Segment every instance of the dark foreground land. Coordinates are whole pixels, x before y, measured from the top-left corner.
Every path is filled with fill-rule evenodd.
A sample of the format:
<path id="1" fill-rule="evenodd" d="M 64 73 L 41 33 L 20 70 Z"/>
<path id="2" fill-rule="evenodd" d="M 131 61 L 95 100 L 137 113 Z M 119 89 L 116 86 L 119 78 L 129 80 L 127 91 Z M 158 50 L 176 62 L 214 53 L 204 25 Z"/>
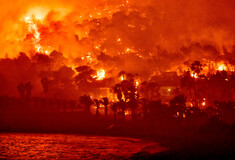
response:
<path id="1" fill-rule="evenodd" d="M 235 155 L 234 153 L 235 149 L 235 125 L 227 124 L 216 118 L 208 118 L 206 117 L 198 119 L 185 120 L 179 119 L 161 119 L 155 120 L 151 119 L 130 121 L 132 120 L 113 120 L 112 117 L 105 119 L 106 117 L 93 115 L 81 112 L 77 112 L 45 113 L 46 112 L 36 113 L 24 111 L 20 114 L 16 112 L 1 113 L 0 124 L 0 128 L 1 132 L 19 132 L 42 133 L 70 133 L 115 136 L 122 136 L 146 139 L 158 142 L 163 147 L 169 148 L 169 150 L 161 153 L 152 153 L 151 150 L 154 150 L 154 146 L 143 149 L 142 151 L 133 155 L 130 159 L 234 159 Z"/>

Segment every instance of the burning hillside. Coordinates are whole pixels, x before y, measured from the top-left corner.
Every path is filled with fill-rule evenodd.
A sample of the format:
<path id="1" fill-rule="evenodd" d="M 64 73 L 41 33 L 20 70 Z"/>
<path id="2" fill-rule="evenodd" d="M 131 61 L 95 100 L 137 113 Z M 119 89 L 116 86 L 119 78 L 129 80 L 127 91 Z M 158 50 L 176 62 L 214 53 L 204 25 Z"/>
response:
<path id="1" fill-rule="evenodd" d="M 0 130 L 0 159 L 106 159 L 161 159 L 229 159 L 234 155 L 235 101 L 235 0 L 50 0 L 0 0 Z M 117 137 L 118 141 L 112 141 L 110 146 L 107 135 Z M 149 143 L 151 139 L 155 142 L 143 147 L 145 139 Z M 25 132 L 34 134 L 10 134 L 14 132 Z M 167 149 L 162 149 L 154 143 L 167 147 Z M 140 138 L 139 140 L 123 138 L 126 137 Z M 128 150 L 132 151 L 132 155 L 127 155 Z M 124 142 L 133 148 L 125 147 Z M 69 133 L 65 137 L 62 133 Z M 88 133 L 90 136 L 81 136 Z"/>
<path id="2" fill-rule="evenodd" d="M 137 0 L 123 0 L 119 1 L 113 0 L 91 1 L 87 2 L 82 0 L 69 2 L 61 0 L 50 2 L 42 0 L 38 1 L 29 1 L 25 0 L 10 2 L 1 1 L 1 38 L 0 42 L 1 50 L 0 72 L 2 84 L 3 84 L 1 94 L 16 94 L 16 86 L 20 83 L 30 81 L 33 83 L 35 94 L 40 95 L 43 89 L 41 86 L 41 79 L 45 78 L 57 89 L 61 87 L 66 88 L 67 92 L 77 93 L 75 85 L 83 80 L 75 78 L 81 73 L 90 74 L 87 78 L 89 82 L 97 81 L 96 86 L 109 87 L 119 80 L 118 74 L 122 71 L 129 73 L 138 74 L 140 79 L 144 81 L 148 80 L 156 74 L 168 71 L 175 71 L 180 75 L 189 69 L 190 64 L 196 60 L 201 61 L 203 69 L 202 74 L 210 74 L 225 70 L 233 72 L 235 63 L 235 56 L 234 33 L 235 25 L 232 18 L 235 16 L 234 7 L 235 3 L 231 0 L 222 1 L 200 0 L 198 1 L 190 0 L 186 2 L 182 0 L 168 1 L 170 0 L 161 1 L 149 0 L 144 2 Z M 81 70 L 80 66 L 88 66 L 87 70 Z"/>

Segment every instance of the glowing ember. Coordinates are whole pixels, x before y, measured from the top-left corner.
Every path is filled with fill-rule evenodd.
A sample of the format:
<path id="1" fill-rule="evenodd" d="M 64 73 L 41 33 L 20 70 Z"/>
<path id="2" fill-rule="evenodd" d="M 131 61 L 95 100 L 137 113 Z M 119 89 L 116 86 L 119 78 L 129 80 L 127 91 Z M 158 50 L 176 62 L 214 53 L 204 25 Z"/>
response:
<path id="1" fill-rule="evenodd" d="M 197 73 L 192 73 L 191 76 L 192 77 L 197 79 L 198 77 Z"/>
<path id="2" fill-rule="evenodd" d="M 94 60 L 93 56 L 94 56 L 92 52 L 89 52 L 83 57 L 80 58 L 83 60 L 85 59 L 88 63 L 92 63 Z"/>
<path id="3" fill-rule="evenodd" d="M 139 81 L 137 81 L 135 82 L 136 88 L 139 84 Z"/>
<path id="4" fill-rule="evenodd" d="M 125 111 L 124 115 L 125 114 L 126 115 L 130 115 L 131 114 L 130 111 Z"/>
<path id="5" fill-rule="evenodd" d="M 193 105 L 194 104 L 190 103 L 190 107 L 193 107 Z"/>
<path id="6" fill-rule="evenodd" d="M 203 102 L 201 104 L 203 107 L 206 106 L 206 98 L 203 98 Z"/>

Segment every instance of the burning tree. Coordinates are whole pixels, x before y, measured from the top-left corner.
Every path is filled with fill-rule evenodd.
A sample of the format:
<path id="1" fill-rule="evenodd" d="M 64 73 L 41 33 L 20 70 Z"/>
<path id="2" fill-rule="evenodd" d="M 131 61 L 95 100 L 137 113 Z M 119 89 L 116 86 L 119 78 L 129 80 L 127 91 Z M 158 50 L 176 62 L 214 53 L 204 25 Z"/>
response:
<path id="1" fill-rule="evenodd" d="M 123 117 L 125 117 L 125 110 L 126 108 L 130 108 L 131 109 L 132 119 L 134 119 L 136 118 L 135 111 L 138 106 L 138 100 L 139 96 L 137 92 L 137 87 L 139 84 L 139 82 L 134 80 L 134 75 L 132 74 L 126 74 L 127 79 L 122 81 L 114 86 L 113 89 L 112 88 L 114 94 L 116 94 L 119 101 L 119 105 L 121 108 Z"/>
<path id="2" fill-rule="evenodd" d="M 195 99 L 195 106 L 198 107 L 199 103 L 199 97 L 200 99 L 199 94 L 199 84 L 197 79 L 198 79 L 200 75 L 200 71 L 201 72 L 203 68 L 202 67 L 202 63 L 201 65 L 200 61 L 194 61 L 191 65 L 190 67 L 193 73 L 192 74 L 193 80 L 193 84 Z"/>

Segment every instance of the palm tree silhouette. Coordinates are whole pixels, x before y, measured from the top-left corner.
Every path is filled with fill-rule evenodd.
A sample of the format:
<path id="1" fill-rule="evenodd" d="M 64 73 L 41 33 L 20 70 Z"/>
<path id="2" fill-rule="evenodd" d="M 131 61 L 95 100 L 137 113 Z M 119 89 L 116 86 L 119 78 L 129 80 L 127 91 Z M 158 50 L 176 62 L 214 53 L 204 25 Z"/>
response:
<path id="1" fill-rule="evenodd" d="M 200 72 L 201 72 L 203 68 L 202 67 L 202 63 L 201 65 L 200 61 L 194 61 L 191 65 L 190 67 L 193 72 L 193 74 L 197 74 L 198 78 L 200 74 Z M 194 78 L 194 86 L 195 102 L 195 106 L 198 107 L 199 105 L 199 85 L 196 78 Z"/>
<path id="2" fill-rule="evenodd" d="M 107 97 L 103 97 L 101 102 L 105 107 L 105 117 L 107 120 L 108 112 L 108 107 L 109 101 Z"/>
<path id="3" fill-rule="evenodd" d="M 117 99 L 118 97 L 119 103 L 122 99 L 122 88 L 121 84 L 116 84 L 112 89 L 113 93 L 116 94 L 117 94 Z"/>
<path id="4" fill-rule="evenodd" d="M 134 79 L 132 78 L 131 78 L 133 74 L 131 74 L 126 77 L 129 77 L 128 80 L 124 80 L 121 82 L 117 84 L 113 87 L 113 92 L 118 95 L 117 96 L 119 101 L 119 103 L 117 104 L 121 111 L 123 119 L 125 119 L 125 111 L 128 106 L 131 109 L 132 119 L 135 119 L 135 111 L 138 106 L 137 99 L 138 99 L 137 88 L 134 83 Z"/>
<path id="5" fill-rule="evenodd" d="M 200 61 L 194 61 L 191 65 L 190 67 L 193 72 L 198 74 L 199 75 L 203 68 L 202 67 L 202 63 L 201 65 Z"/>
<path id="6" fill-rule="evenodd" d="M 191 102 L 192 96 L 191 88 L 193 87 L 193 79 L 190 74 L 190 73 L 189 69 L 188 71 L 184 73 L 183 77 L 181 79 L 181 86 L 182 88 L 186 88 L 186 89 L 188 92 L 188 94 Z"/>
<path id="7" fill-rule="evenodd" d="M 113 111 L 114 115 L 114 120 L 116 120 L 117 116 L 117 114 L 118 102 L 113 102 L 111 105 L 111 110 Z"/>
<path id="8" fill-rule="evenodd" d="M 99 116 L 99 112 L 100 104 L 101 103 L 100 100 L 96 99 L 94 99 L 94 102 L 96 106 L 96 116 L 98 117 Z"/>
<path id="9" fill-rule="evenodd" d="M 49 83 L 48 78 L 44 77 L 46 78 L 42 78 L 41 81 L 41 83 L 43 87 L 46 98 L 49 90 Z"/>

